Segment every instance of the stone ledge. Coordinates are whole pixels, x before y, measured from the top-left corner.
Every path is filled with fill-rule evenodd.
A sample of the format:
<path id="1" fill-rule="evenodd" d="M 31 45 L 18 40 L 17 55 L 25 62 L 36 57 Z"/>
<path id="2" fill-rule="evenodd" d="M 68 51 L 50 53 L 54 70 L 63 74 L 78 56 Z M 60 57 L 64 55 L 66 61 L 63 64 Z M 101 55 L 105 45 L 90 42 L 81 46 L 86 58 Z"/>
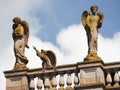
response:
<path id="1" fill-rule="evenodd" d="M 29 70 L 21 70 L 15 71 L 12 70 L 8 71 L 4 71 L 4 72 L 6 78 L 9 77 L 22 76 L 23 76 L 27 75 L 27 71 Z"/>
<path id="2" fill-rule="evenodd" d="M 87 85 L 88 84 L 81 86 L 76 86 L 75 85 L 74 90 L 85 90 L 83 89 L 88 90 L 86 89 L 90 90 L 94 90 L 95 89 L 96 90 L 96 88 L 103 88 L 101 89 L 105 90 L 105 85 L 103 84 L 89 84 Z"/>
<path id="3" fill-rule="evenodd" d="M 120 86 L 118 87 L 113 87 L 107 88 L 106 86 L 106 90 L 120 90 Z"/>

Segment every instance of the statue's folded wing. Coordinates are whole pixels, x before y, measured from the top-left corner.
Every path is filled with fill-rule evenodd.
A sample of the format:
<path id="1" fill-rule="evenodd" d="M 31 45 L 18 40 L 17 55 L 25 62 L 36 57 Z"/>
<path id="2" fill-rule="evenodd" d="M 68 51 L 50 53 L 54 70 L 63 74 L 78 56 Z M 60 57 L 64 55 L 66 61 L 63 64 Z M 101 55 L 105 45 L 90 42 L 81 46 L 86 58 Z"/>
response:
<path id="1" fill-rule="evenodd" d="M 98 25 L 97 28 L 99 28 L 103 25 L 102 24 L 104 18 L 104 14 L 103 13 L 99 11 L 97 14 L 99 17 Z"/>
<path id="2" fill-rule="evenodd" d="M 47 49 L 46 54 L 49 58 L 52 66 L 56 66 L 56 57 L 55 53 L 50 50 L 48 50 Z"/>
<path id="3" fill-rule="evenodd" d="M 90 11 L 87 10 L 83 12 L 82 15 L 81 19 L 82 23 L 83 26 L 86 27 L 86 20 L 88 15 L 90 15 Z"/>
<path id="4" fill-rule="evenodd" d="M 24 29 L 24 39 L 26 47 L 29 47 L 27 43 L 28 43 L 29 33 L 29 25 L 26 21 L 22 21 L 21 23 Z"/>

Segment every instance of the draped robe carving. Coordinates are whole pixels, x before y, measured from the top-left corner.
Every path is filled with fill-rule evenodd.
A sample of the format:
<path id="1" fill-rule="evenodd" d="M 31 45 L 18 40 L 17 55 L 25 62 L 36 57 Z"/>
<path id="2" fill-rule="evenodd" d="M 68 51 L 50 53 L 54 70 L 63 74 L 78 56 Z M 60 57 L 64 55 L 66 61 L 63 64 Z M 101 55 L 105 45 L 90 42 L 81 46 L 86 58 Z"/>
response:
<path id="1" fill-rule="evenodd" d="M 16 59 L 15 65 L 13 70 L 19 70 L 28 69 L 26 65 L 28 62 L 28 60 L 24 53 L 25 51 L 25 47 L 29 48 L 28 44 L 29 30 L 29 26 L 27 22 L 26 21 L 22 21 L 19 17 L 15 17 L 13 20 L 14 24 L 13 25 L 13 30 L 12 35 L 14 42 L 14 52 Z"/>
<path id="2" fill-rule="evenodd" d="M 99 11 L 100 12 L 96 13 L 98 9 L 98 6 L 91 6 L 91 14 L 90 11 L 86 10 L 88 11 L 84 11 L 82 14 L 82 18 L 81 16 L 82 23 L 85 29 L 87 37 L 88 45 L 88 53 L 89 57 L 90 55 L 97 56 L 98 46 L 98 41 L 97 43 L 98 37 L 98 30 L 102 25 L 102 24 L 104 17 L 103 13 Z"/>

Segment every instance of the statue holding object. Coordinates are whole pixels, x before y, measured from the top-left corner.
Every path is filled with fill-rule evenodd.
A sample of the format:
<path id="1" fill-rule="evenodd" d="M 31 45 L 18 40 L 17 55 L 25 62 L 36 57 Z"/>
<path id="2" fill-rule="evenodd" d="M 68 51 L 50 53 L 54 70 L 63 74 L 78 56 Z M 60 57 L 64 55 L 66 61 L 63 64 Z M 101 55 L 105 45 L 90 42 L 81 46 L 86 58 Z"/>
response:
<path id="1" fill-rule="evenodd" d="M 56 56 L 54 52 L 50 50 L 45 50 L 41 49 L 41 53 L 40 51 L 36 49 L 37 48 L 33 46 L 34 50 L 36 51 L 36 55 L 41 58 L 42 62 L 43 60 L 42 64 L 42 67 L 43 69 L 48 68 L 55 68 L 56 66 Z"/>
<path id="2" fill-rule="evenodd" d="M 27 58 L 24 54 L 25 50 L 25 46 L 27 48 L 29 48 L 28 44 L 29 32 L 29 26 L 27 22 L 23 20 L 23 22 L 19 17 L 15 17 L 13 20 L 14 24 L 13 25 L 13 30 L 12 35 L 14 42 L 14 52 L 16 59 L 15 65 L 13 70 L 22 70 L 27 69 L 29 68 L 25 65 L 28 63 L 28 59 Z"/>
<path id="3" fill-rule="evenodd" d="M 82 19 L 82 23 L 86 31 L 87 38 L 88 44 L 88 54 L 84 60 L 87 61 L 92 61 L 101 60 L 101 58 L 97 55 L 98 47 L 97 38 L 98 40 L 98 30 L 102 25 L 102 24 L 104 17 L 103 13 L 99 11 L 100 12 L 96 12 L 98 11 L 98 6 L 94 5 L 95 6 L 91 6 L 90 11 L 91 9 L 91 14 L 89 10 L 88 12 L 88 10 L 83 12 L 82 14 L 81 21 Z"/>

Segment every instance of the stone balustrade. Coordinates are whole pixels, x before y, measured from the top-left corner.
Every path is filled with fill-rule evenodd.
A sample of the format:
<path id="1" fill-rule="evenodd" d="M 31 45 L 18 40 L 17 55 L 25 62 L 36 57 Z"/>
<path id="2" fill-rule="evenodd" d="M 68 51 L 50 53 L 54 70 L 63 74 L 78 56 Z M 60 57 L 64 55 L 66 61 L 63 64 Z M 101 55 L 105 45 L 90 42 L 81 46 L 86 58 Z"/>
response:
<path id="1" fill-rule="evenodd" d="M 104 69 L 105 71 L 106 82 L 106 86 L 108 89 L 112 88 L 116 88 L 120 87 L 120 72 L 119 74 L 120 70 L 120 66 L 119 62 L 115 62 L 117 63 L 112 63 L 106 64 Z M 119 90 L 120 88 L 118 89 Z"/>
<path id="2" fill-rule="evenodd" d="M 30 80 L 30 90 L 34 90 L 32 89 L 37 88 L 38 90 L 42 90 L 44 87 L 44 90 L 50 90 L 52 87 L 52 90 L 57 90 L 57 89 L 61 90 L 65 88 L 68 90 L 72 90 L 74 88 L 72 87 L 79 84 L 79 76 L 78 78 L 79 71 L 76 65 L 77 64 L 71 64 L 69 65 L 65 65 L 59 66 L 54 69 L 53 68 L 43 69 L 33 69 L 29 70 L 27 74 Z M 34 78 L 37 78 L 37 82 L 35 86 L 35 82 Z"/>
<path id="3" fill-rule="evenodd" d="M 51 68 L 45 69 L 39 68 L 26 70 L 16 71 L 5 71 L 6 83 L 6 90 L 17 90 L 15 89 L 9 89 L 12 88 L 21 88 L 18 90 L 120 90 L 120 77 L 119 73 L 120 69 L 120 62 L 112 63 L 106 63 L 106 64 L 101 61 L 96 61 L 94 62 L 80 62 L 75 64 L 63 65 L 58 66 L 55 68 Z M 98 89 L 93 89 L 94 88 L 90 86 L 95 86 L 93 87 Z M 88 89 L 88 88 L 92 88 L 92 89 Z M 25 89 L 20 89 L 23 88 Z"/>

